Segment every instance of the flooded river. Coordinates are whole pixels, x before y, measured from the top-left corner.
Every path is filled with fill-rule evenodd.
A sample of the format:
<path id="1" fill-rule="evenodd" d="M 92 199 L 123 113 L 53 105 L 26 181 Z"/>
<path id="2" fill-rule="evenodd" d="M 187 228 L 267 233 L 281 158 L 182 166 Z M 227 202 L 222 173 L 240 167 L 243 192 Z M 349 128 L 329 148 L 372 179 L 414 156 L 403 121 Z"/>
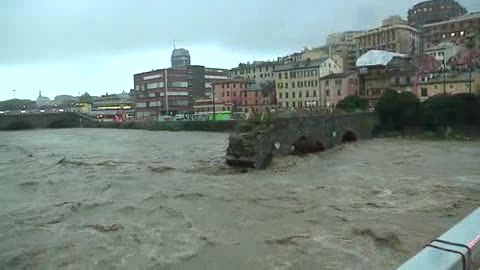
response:
<path id="1" fill-rule="evenodd" d="M 341 146 L 323 153 L 301 157 L 292 156 L 275 159 L 271 167 L 264 171 L 239 172 L 225 167 L 223 158 L 228 136 L 220 133 L 177 133 L 124 130 L 71 129 L 67 130 L 42 130 L 0 133 L 0 269 L 295 269 L 393 269 L 480 205 L 480 142 L 435 142 L 411 140 L 379 139 Z"/>

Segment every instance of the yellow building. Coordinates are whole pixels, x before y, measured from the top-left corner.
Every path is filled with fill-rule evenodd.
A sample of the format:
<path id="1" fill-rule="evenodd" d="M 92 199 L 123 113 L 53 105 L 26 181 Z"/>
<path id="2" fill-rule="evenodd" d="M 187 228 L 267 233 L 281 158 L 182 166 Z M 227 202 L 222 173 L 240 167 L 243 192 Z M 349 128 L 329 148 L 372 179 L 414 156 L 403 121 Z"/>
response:
<path id="1" fill-rule="evenodd" d="M 310 60 L 299 62 L 294 62 L 275 67 L 275 71 L 276 95 L 278 108 L 282 109 L 292 109 L 308 107 L 320 107 L 323 103 L 321 99 L 322 95 L 320 91 L 320 86 L 319 79 L 328 75 L 336 73 L 340 73 L 344 70 L 330 57 L 325 57 L 317 60 Z"/>
<path id="2" fill-rule="evenodd" d="M 380 50 L 412 55 L 419 53 L 419 39 L 418 30 L 410 26 L 406 25 L 406 23 L 397 17 L 391 17 L 383 22 L 382 26 L 368 31 L 355 37 L 356 42 L 358 46 L 359 56 L 371 50 Z"/>
<path id="3" fill-rule="evenodd" d="M 470 81 L 470 74 L 467 72 L 463 72 L 465 73 L 456 74 L 452 76 L 446 75 L 445 80 L 441 74 L 431 79 L 422 81 L 417 86 L 418 95 L 421 101 L 425 101 L 430 97 L 441 94 L 446 94 L 473 93 L 480 94 L 480 85 L 479 76 L 476 74 L 472 74 L 472 78 Z M 470 84 L 472 87 L 472 91 L 470 91 Z"/>

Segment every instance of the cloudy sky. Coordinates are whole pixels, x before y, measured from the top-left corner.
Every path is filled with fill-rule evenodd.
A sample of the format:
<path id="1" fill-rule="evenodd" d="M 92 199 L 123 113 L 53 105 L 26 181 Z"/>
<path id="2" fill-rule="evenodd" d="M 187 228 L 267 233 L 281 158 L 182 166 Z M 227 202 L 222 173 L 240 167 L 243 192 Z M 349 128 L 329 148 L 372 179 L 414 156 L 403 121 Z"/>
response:
<path id="1" fill-rule="evenodd" d="M 401 15 L 406 18 L 407 9 L 419 0 L 398 0 L 394 1 L 376 0 L 234 0 L 186 0 L 182 1 L 164 0 L 0 0 L 0 100 L 12 98 L 14 88 L 18 98 L 36 98 L 40 89 L 44 96 L 54 97 L 59 94 L 73 94 L 86 92 L 97 94 L 120 92 L 132 88 L 133 73 L 169 66 L 169 60 L 174 39 L 178 46 L 189 49 L 193 63 L 212 67 L 231 68 L 242 62 L 267 59 L 297 51 L 306 46 L 322 46 L 328 33 L 350 30 L 366 29 L 379 26 L 384 18 L 390 15 Z M 459 0 L 471 11 L 480 11 L 480 0 Z"/>

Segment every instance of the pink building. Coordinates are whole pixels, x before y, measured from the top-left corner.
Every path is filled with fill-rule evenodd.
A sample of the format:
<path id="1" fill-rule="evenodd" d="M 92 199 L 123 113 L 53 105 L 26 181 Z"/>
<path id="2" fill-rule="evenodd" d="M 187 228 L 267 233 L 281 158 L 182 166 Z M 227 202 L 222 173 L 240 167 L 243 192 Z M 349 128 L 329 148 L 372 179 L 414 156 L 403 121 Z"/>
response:
<path id="1" fill-rule="evenodd" d="M 251 108 L 258 110 L 275 109 L 275 93 L 264 93 L 261 87 L 253 81 L 244 79 L 231 79 L 229 80 L 219 81 L 211 84 L 214 90 L 216 103 L 219 101 L 225 107 L 230 109 L 234 112 L 246 112 Z"/>
<path id="2" fill-rule="evenodd" d="M 327 76 L 320 79 L 320 94 L 321 104 L 326 107 L 335 107 L 338 102 L 348 96 L 358 95 L 359 85 L 359 81 L 357 72 L 348 72 L 346 73 L 331 74 Z"/>

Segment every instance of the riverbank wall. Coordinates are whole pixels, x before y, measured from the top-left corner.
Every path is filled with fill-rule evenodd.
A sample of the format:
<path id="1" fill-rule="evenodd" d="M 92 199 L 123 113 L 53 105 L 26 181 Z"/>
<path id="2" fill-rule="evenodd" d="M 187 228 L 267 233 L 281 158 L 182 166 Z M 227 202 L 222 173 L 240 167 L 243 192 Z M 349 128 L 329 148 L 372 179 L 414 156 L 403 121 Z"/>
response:
<path id="1" fill-rule="evenodd" d="M 230 120 L 228 121 L 179 121 L 157 122 L 125 122 L 121 123 L 107 122 L 96 122 L 90 121 L 84 123 L 83 127 L 88 128 L 107 128 L 130 129 L 139 129 L 155 131 L 193 131 L 216 132 L 229 132 L 233 130 L 241 121 L 237 120 Z"/>

